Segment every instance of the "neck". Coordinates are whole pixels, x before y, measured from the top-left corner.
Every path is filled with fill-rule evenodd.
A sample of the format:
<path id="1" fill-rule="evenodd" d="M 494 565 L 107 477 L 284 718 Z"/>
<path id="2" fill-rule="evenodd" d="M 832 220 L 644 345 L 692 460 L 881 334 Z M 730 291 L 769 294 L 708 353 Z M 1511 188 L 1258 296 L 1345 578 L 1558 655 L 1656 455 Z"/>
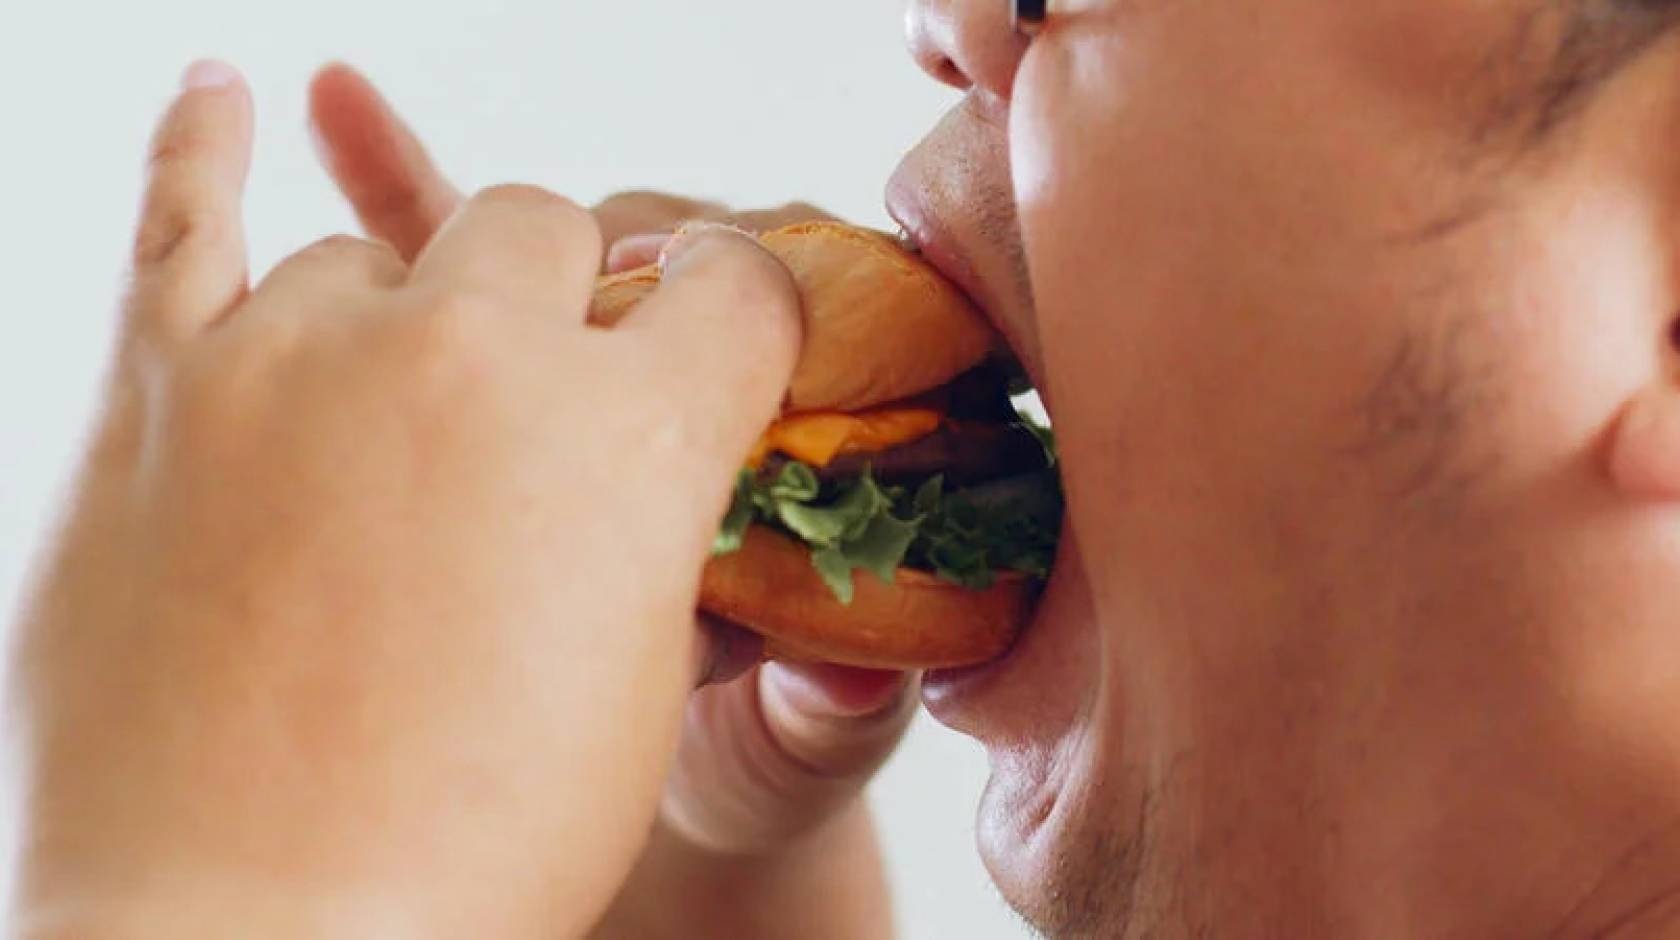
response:
<path id="1" fill-rule="evenodd" d="M 1159 807 L 1158 855 L 1139 890 L 1161 910 L 1156 926 L 1205 925 L 1207 935 L 1644 937 L 1680 933 L 1680 732 L 1673 730 L 1680 699 L 1668 679 L 1672 657 L 1641 643 L 1618 643 L 1604 630 L 1576 651 L 1502 648 L 1483 633 L 1476 659 L 1439 655 L 1392 675 L 1341 677 L 1296 685 L 1314 690 L 1291 702 L 1250 700 L 1239 680 L 1224 676 L 1218 702 L 1207 703 L 1156 764 L 1159 800 L 1185 804 Z M 1275 676 L 1254 682 L 1277 688 Z"/>
<path id="2" fill-rule="evenodd" d="M 1409 759 L 1377 761 L 1362 793 L 1347 793 L 1341 831 L 1326 838 L 1325 845 L 1341 844 L 1349 866 L 1326 866 L 1342 917 L 1358 923 L 1363 912 L 1381 913 L 1414 927 L 1416 936 L 1497 936 L 1599 937 L 1651 928 L 1674 917 L 1673 896 L 1680 883 L 1680 759 L 1669 734 L 1624 736 L 1631 727 L 1593 726 L 1523 708 L 1503 720 L 1467 713 L 1436 724 L 1434 761 L 1413 750 Z M 1487 721 L 1486 736 L 1455 733 L 1448 720 L 1471 726 Z M 1383 933 L 1383 921 L 1374 918 L 1361 933 Z"/>
<path id="3" fill-rule="evenodd" d="M 1275 814 L 1257 805 L 1244 806 L 1246 821 L 1210 822 L 1185 843 L 1169 837 L 1135 891 L 1138 936 L 1367 936 L 1612 938 L 1680 937 L 1680 800 L 1628 782 L 1625 763 L 1583 763 L 1550 786 L 1521 783 L 1522 774 L 1497 783 L 1422 786 L 1401 800 L 1351 800 Z M 1254 825 L 1256 814 L 1270 817 L 1266 824 Z"/>

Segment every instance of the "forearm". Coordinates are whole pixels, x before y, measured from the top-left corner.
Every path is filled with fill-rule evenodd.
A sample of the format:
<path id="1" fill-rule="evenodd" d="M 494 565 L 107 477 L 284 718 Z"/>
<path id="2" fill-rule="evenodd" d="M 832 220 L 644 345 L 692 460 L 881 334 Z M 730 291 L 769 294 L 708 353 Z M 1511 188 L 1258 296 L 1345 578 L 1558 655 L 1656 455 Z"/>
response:
<path id="1" fill-rule="evenodd" d="M 260 940 L 302 937 L 323 938 L 416 937 L 428 935 L 425 913 L 408 909 L 396 899 L 347 887 L 331 894 L 278 879 L 258 879 L 207 871 L 181 871 L 171 875 L 136 871 L 130 879 L 87 879 L 25 871 L 24 886 L 6 929 L 18 940 L 176 940 L 236 936 Z"/>
<path id="2" fill-rule="evenodd" d="M 782 853 L 770 857 L 720 856 L 695 849 L 660 825 L 632 876 L 593 935 L 600 940 L 726 936 L 740 940 L 794 936 L 816 940 L 827 938 L 891 937 L 894 932 L 890 897 L 871 814 L 862 800 Z"/>
<path id="3" fill-rule="evenodd" d="M 568 918 L 543 911 L 520 897 L 508 900 L 504 905 L 433 903 L 417 899 L 408 884 L 387 889 L 349 886 L 331 890 L 278 878 L 251 878 L 208 872 L 160 879 L 137 878 L 135 884 L 121 887 L 66 885 L 43 885 L 21 900 L 5 935 L 20 940 L 189 940 L 236 937 L 252 940 L 291 940 L 305 937 L 320 940 L 429 940 L 433 938 L 492 936 L 499 938 L 577 936 L 578 926 L 564 926 Z"/>
<path id="4" fill-rule="evenodd" d="M 346 793 L 360 788 L 347 761 L 334 786 L 269 787 L 256 782 L 283 776 L 255 745 L 237 752 L 225 747 L 193 747 L 190 759 L 214 781 L 129 760 L 119 774 L 106 763 L 70 762 L 53 750 L 30 761 L 16 902 L 4 927 L 21 940 L 190 940 L 197 937 L 310 938 L 578 937 L 598 918 L 630 863 L 608 873 L 601 851 L 556 854 L 552 838 L 541 853 L 496 851 L 484 813 L 467 813 L 441 799 L 426 801 L 436 808 L 403 817 L 425 819 L 425 825 L 385 825 L 378 817 L 400 800 L 356 799 Z M 74 750 L 108 754 L 117 746 L 88 734 Z M 249 785 L 230 782 L 240 766 L 248 769 Z M 400 792 L 411 795 L 425 787 L 413 779 Z M 136 738 L 156 742 L 158 733 L 133 733 Z"/>

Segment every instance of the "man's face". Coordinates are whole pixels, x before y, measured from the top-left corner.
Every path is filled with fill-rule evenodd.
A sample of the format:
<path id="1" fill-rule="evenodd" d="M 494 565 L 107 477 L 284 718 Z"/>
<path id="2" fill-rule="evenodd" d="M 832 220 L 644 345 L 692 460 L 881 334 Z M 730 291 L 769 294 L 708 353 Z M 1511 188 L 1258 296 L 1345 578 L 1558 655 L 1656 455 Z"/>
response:
<path id="1" fill-rule="evenodd" d="M 889 196 L 896 212 L 1003 327 L 1050 399 L 1070 494 L 1070 545 L 1035 625 L 1001 664 L 930 683 L 934 713 L 988 745 L 995 773 L 982 811 L 981 848 L 1006 895 L 1047 931 L 1112 935 L 1279 922 L 1332 935 L 1419 924 L 1408 885 L 1458 892 L 1509 928 L 1520 899 L 1498 893 L 1525 878 L 1508 860 L 1565 873 L 1578 846 L 1560 844 L 1551 822 L 1603 787 L 1604 753 L 1581 751 L 1620 694 L 1576 668 L 1606 616 L 1635 631 L 1673 623 L 1674 526 L 1610 497 L 1601 441 L 1631 394 L 1677 364 L 1671 342 L 1680 184 L 1680 51 L 1661 31 L 1671 4 L 1617 0 L 1096 0 L 1067 4 L 1031 44 L 1009 31 L 1004 0 L 915 0 L 911 46 L 926 69 L 969 93 L 907 161 Z M 1423 844 L 1453 846 L 1427 870 L 1406 867 Z"/>

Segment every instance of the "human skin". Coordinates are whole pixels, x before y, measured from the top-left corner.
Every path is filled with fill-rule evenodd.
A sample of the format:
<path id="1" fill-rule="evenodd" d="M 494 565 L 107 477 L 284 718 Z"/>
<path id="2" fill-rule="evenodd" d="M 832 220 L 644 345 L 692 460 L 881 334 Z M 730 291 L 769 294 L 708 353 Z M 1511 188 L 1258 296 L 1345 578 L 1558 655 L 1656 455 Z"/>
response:
<path id="1" fill-rule="evenodd" d="M 252 150 L 249 90 L 228 66 L 204 62 L 190 70 L 153 143 L 132 279 L 106 401 L 64 521 L 22 617 L 8 726 L 23 737 L 27 798 L 18 934 L 33 937 L 328 936 L 572 936 L 593 926 L 641 855 L 677 752 L 683 706 L 710 658 L 692 628 L 699 575 L 741 458 L 777 409 L 799 347 L 798 297 L 788 272 L 752 240 L 723 228 L 697 229 L 666 247 L 662 290 L 611 332 L 584 324 L 602 253 L 600 227 L 590 211 L 535 187 L 492 187 L 462 204 L 411 263 L 381 243 L 338 236 L 297 252 L 256 285 L 248 285 L 239 204 Z"/>
<path id="2" fill-rule="evenodd" d="M 1575 7 L 1529 0 L 1309 0 L 1072 4 L 1031 45 L 1008 30 L 1000 3 L 924 0 L 912 6 L 913 50 L 929 71 L 972 92 L 906 164 L 900 188 L 925 194 L 917 211 L 1051 396 L 1070 497 L 1070 539 L 1037 621 L 1004 662 L 930 686 L 936 714 L 987 744 L 995 770 L 982 813 L 982 849 L 1005 894 L 1048 933 L 1069 936 L 1650 936 L 1672 927 L 1680 670 L 1670 629 L 1679 614 L 1680 401 L 1673 330 L 1680 52 L 1669 39 L 1621 43 L 1617 31 L 1654 29 L 1664 4 L 1601 3 L 1592 21 L 1623 54 L 1558 112 L 1554 64 Z"/>
<path id="3" fill-rule="evenodd" d="M 910 676 L 821 664 L 755 663 L 762 645 L 751 633 L 707 621 L 717 672 L 713 686 L 696 694 L 685 708 L 680 746 L 660 804 L 659 823 L 637 867 L 594 932 L 597 937 L 784 937 L 792 925 L 811 939 L 888 935 L 892 931 L 891 902 L 871 816 L 862 798 L 863 789 L 902 737 L 916 706 Z M 365 78 L 344 64 L 332 64 L 318 72 L 310 91 L 312 126 L 323 163 L 369 233 L 407 257 L 420 254 L 461 200 L 458 191 L 432 162 L 418 138 Z M 609 197 L 592 208 L 605 243 L 604 270 L 609 273 L 656 262 L 677 226 L 701 219 L 758 231 L 831 216 L 808 204 L 793 203 L 769 210 L 732 211 L 714 202 L 634 190 Z"/>
<path id="4" fill-rule="evenodd" d="M 916 0 L 909 15 L 913 51 L 929 73 L 968 91 L 963 103 L 907 160 L 897 184 L 902 211 L 956 259 L 1050 396 L 1070 499 L 1071 554 L 1059 564 L 1041 615 L 1009 659 L 981 672 L 928 683 L 935 715 L 987 745 L 994 771 L 981 812 L 981 851 L 1006 896 L 1050 936 L 1655 936 L 1675 929 L 1680 865 L 1680 642 L 1680 399 L 1675 338 L 1680 47 L 1667 35 L 1673 4 L 1513 0 L 1263 0 L 1064 4 L 1033 42 L 1010 32 L 1003 3 Z"/>

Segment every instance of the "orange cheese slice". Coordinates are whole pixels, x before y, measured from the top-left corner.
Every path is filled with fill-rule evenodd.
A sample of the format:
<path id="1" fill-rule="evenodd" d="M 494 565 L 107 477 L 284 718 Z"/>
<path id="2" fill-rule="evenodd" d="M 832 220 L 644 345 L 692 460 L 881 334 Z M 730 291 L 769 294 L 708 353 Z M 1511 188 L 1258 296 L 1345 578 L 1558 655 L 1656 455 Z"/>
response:
<path id="1" fill-rule="evenodd" d="M 936 431 L 944 419 L 939 411 L 927 408 L 891 408 L 858 413 L 812 412 L 787 416 L 774 423 L 759 439 L 747 462 L 756 469 L 772 453 L 779 453 L 816 467 L 824 467 L 843 454 L 877 452 L 922 438 Z"/>

